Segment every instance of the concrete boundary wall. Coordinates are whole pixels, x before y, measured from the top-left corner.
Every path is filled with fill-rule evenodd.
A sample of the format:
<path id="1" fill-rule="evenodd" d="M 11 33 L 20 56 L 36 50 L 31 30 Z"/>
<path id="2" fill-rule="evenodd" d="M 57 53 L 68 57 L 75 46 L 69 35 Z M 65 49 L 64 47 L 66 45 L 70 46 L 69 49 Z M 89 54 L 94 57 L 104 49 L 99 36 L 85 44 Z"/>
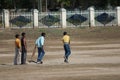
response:
<path id="1" fill-rule="evenodd" d="M 22 14 L 18 16 L 17 14 L 13 16 L 15 16 L 16 17 L 11 19 L 11 12 L 10 14 L 9 10 L 5 9 L 3 11 L 3 18 L 1 22 L 4 22 L 4 28 L 11 28 L 11 26 L 16 25 L 16 27 L 28 27 L 28 26 L 33 28 L 36 28 L 41 26 L 38 24 L 42 24 L 45 25 L 49 27 L 60 27 L 64 28 L 69 27 L 82 27 L 87 26 L 91 27 L 104 26 L 120 26 L 120 7 L 116 7 L 116 9 L 114 10 L 96 10 L 92 7 L 89 8 L 87 9 L 89 10 L 81 11 L 71 11 L 73 12 L 67 11 L 67 10 L 63 8 L 58 12 L 56 12 L 57 16 L 57 17 L 53 15 L 55 14 L 50 14 L 50 12 L 47 12 L 45 13 L 49 15 L 45 15 L 41 13 L 43 12 L 40 13 L 37 9 L 35 9 L 30 13 L 30 18 L 26 17 L 26 14 L 25 16 L 21 16 Z M 44 15 L 44 17 L 40 18 L 39 17 L 40 15 Z M 57 22 L 58 24 L 54 26 L 54 24 L 56 24 Z M 1 13 L 0 15 L 2 15 Z M 25 25 L 29 25 L 27 26 Z"/>

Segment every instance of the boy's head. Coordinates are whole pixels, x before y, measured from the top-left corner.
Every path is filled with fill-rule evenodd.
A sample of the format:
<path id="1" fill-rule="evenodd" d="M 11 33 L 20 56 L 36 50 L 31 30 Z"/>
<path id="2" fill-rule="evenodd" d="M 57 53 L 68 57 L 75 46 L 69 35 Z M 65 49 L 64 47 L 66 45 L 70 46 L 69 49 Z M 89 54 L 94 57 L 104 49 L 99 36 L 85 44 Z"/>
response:
<path id="1" fill-rule="evenodd" d="M 24 37 L 26 33 L 24 32 L 23 32 L 20 34 Z"/>
<path id="2" fill-rule="evenodd" d="M 19 38 L 19 36 L 21 35 L 17 34 L 16 33 L 15 38 Z"/>
<path id="3" fill-rule="evenodd" d="M 63 35 L 67 35 L 67 32 L 63 32 Z"/>
<path id="4" fill-rule="evenodd" d="M 42 31 L 41 36 L 44 36 L 44 38 L 46 34 L 43 32 Z"/>

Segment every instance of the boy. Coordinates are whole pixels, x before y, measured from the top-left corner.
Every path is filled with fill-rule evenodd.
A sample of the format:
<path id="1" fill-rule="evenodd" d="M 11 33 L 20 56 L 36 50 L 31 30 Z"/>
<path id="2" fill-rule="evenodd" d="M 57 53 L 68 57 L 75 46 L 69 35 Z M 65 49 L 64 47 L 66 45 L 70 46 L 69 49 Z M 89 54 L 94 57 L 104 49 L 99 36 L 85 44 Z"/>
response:
<path id="1" fill-rule="evenodd" d="M 67 63 L 68 63 L 68 58 L 71 53 L 70 44 L 70 36 L 66 34 L 68 33 L 66 32 L 64 32 L 63 35 L 63 39 L 62 39 L 64 46 L 65 53 L 64 60 L 65 58 L 64 62 Z"/>
<path id="2" fill-rule="evenodd" d="M 15 41 L 15 54 L 14 61 L 14 65 L 17 65 L 18 63 L 19 60 L 20 62 L 20 53 L 18 53 L 22 50 L 20 50 L 21 48 L 21 44 L 19 34 L 16 34 L 15 37 L 16 38 Z"/>
<path id="3" fill-rule="evenodd" d="M 23 32 L 21 35 L 22 36 L 21 39 L 21 52 L 22 50 L 21 59 L 21 64 L 26 64 L 26 60 L 27 52 L 27 48 L 26 37 L 26 33 Z"/>

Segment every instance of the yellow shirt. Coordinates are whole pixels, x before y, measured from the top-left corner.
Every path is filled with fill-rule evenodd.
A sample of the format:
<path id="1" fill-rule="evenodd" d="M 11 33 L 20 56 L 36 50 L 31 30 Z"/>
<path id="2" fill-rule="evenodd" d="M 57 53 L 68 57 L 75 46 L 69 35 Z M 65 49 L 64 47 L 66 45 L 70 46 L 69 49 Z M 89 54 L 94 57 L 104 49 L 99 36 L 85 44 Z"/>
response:
<path id="1" fill-rule="evenodd" d="M 70 37 L 68 35 L 64 35 L 63 38 L 63 42 L 65 43 L 69 43 L 70 41 Z"/>
<path id="2" fill-rule="evenodd" d="M 15 46 L 19 48 L 21 47 L 21 44 L 20 39 L 16 38 L 15 42 Z"/>

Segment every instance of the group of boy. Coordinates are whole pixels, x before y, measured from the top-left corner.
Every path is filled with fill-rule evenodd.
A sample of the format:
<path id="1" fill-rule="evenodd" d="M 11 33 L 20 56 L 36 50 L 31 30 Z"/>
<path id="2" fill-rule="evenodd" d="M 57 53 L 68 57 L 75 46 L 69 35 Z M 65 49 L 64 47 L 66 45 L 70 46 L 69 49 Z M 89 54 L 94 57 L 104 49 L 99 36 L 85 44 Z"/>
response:
<path id="1" fill-rule="evenodd" d="M 15 40 L 15 52 L 14 65 L 17 65 L 18 63 L 19 58 L 20 54 L 21 51 L 21 64 L 26 64 L 27 49 L 26 37 L 25 39 L 26 35 L 27 34 L 23 32 L 21 35 L 22 36 L 20 40 L 20 35 L 18 34 L 15 35 L 16 39 Z M 35 63 L 40 64 L 42 64 L 44 62 L 42 61 L 45 54 L 44 47 L 45 38 L 46 34 L 43 32 L 42 32 L 40 37 L 37 38 L 35 42 L 35 45 L 32 56 L 31 57 L 31 61 L 33 56 L 34 56 L 36 49 L 37 48 L 38 49 L 38 53 L 37 62 Z M 64 45 L 63 44 L 65 52 L 64 58 L 64 62 L 67 63 L 68 63 L 68 58 L 71 53 L 70 44 L 70 36 L 66 33 L 68 32 L 63 32 L 63 36 L 62 41 Z"/>
<path id="2" fill-rule="evenodd" d="M 23 32 L 21 35 L 22 36 L 20 40 L 20 35 L 18 34 L 15 35 L 15 39 L 16 37 L 15 42 L 15 54 L 14 61 L 14 65 L 21 64 L 26 64 L 27 48 L 26 38 L 24 37 L 26 37 L 26 33 Z M 21 52 L 21 56 L 20 54 Z"/>

